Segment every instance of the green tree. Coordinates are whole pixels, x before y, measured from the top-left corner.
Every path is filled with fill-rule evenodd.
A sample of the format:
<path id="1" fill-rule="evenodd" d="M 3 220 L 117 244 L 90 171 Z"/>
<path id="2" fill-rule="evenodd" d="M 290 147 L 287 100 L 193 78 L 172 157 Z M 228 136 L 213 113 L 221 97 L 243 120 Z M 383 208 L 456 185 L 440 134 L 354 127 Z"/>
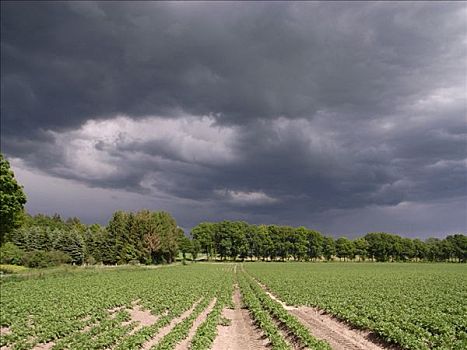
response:
<path id="1" fill-rule="evenodd" d="M 425 243 L 426 244 L 427 252 L 427 257 L 429 261 L 440 261 L 443 259 L 442 246 L 442 242 L 440 239 L 436 238 L 428 238 Z"/>
<path id="2" fill-rule="evenodd" d="M 248 256 L 249 247 L 246 233 L 247 233 L 248 229 L 248 225 L 244 222 L 230 222 L 231 229 L 231 233 L 232 247 L 230 253 L 230 257 L 235 260 L 238 257 L 243 260 Z"/>
<path id="3" fill-rule="evenodd" d="M 363 238 L 359 238 L 354 241 L 355 253 L 361 261 L 365 261 L 368 256 L 368 249 L 369 245 L 367 241 Z"/>
<path id="4" fill-rule="evenodd" d="M 295 260 L 299 261 L 304 260 L 307 255 L 308 247 L 308 230 L 304 227 L 300 227 L 295 229 L 291 232 L 290 239 L 291 244 L 292 242 L 292 254 Z"/>
<path id="5" fill-rule="evenodd" d="M 417 260 L 422 260 L 427 258 L 427 247 L 425 243 L 419 239 L 414 239 L 413 244 L 414 242 L 414 254 L 415 254 L 414 258 Z"/>
<path id="6" fill-rule="evenodd" d="M 336 254 L 340 259 L 344 258 L 344 262 L 347 259 L 353 259 L 355 252 L 355 248 L 353 242 L 348 239 L 345 237 L 340 237 L 342 238 L 337 239 L 335 243 L 336 247 Z"/>
<path id="7" fill-rule="evenodd" d="M 257 235 L 258 239 L 257 248 L 258 246 L 257 256 L 262 258 L 263 261 L 268 258 L 273 254 L 274 246 L 273 242 L 270 235 L 269 234 L 268 227 L 265 225 L 259 225 L 257 229 Z"/>
<path id="8" fill-rule="evenodd" d="M 192 252 L 192 241 L 185 235 L 183 230 L 180 228 L 178 228 L 178 245 L 179 249 L 182 254 L 183 260 L 186 260 L 186 256 L 187 254 Z"/>
<path id="9" fill-rule="evenodd" d="M 199 242 L 195 240 L 192 240 L 191 243 L 191 249 L 192 261 L 194 262 L 197 260 L 199 252 L 200 252 L 201 248 Z"/>
<path id="10" fill-rule="evenodd" d="M 331 260 L 332 258 L 336 253 L 336 251 L 335 242 L 333 238 L 328 236 L 329 237 L 324 237 L 323 242 L 323 255 L 327 261 Z"/>
<path id="11" fill-rule="evenodd" d="M 83 235 L 85 246 L 85 263 L 92 264 L 98 263 L 102 262 L 102 256 L 103 242 L 105 234 L 105 229 L 98 224 L 94 224 L 89 226 L 86 230 Z"/>
<path id="12" fill-rule="evenodd" d="M 21 186 L 17 182 L 11 169 L 9 163 L 4 157 L 2 153 L 0 153 L 0 245 L 4 242 L 6 235 L 12 231 L 15 228 L 20 226 L 22 218 L 24 214 L 24 206 L 26 202 L 26 197 Z"/>
<path id="13" fill-rule="evenodd" d="M 6 242 L 5 244 L 0 247 L 0 264 L 4 264 L 19 265 L 21 264 L 24 253 L 24 251 L 11 242 Z"/>
<path id="14" fill-rule="evenodd" d="M 323 253 L 323 237 L 321 233 L 317 231 L 311 230 L 307 230 L 307 258 L 310 259 L 314 260 L 320 257 Z"/>
<path id="15" fill-rule="evenodd" d="M 460 262 L 466 262 L 467 260 L 467 236 L 460 234 L 454 234 L 456 235 L 451 235 L 446 237 L 446 240 L 450 242 L 452 247 L 453 254 L 459 261 Z"/>
<path id="16" fill-rule="evenodd" d="M 68 231 L 58 231 L 56 239 L 54 245 L 55 250 L 65 253 L 70 257 L 73 264 L 83 264 L 84 260 L 85 247 L 83 238 L 77 230 L 73 229 Z"/>
<path id="17" fill-rule="evenodd" d="M 369 233 L 363 237 L 368 243 L 368 252 L 371 257 L 377 261 L 388 261 L 390 257 L 393 253 L 393 244 L 391 240 L 391 235 L 386 233 L 379 232 L 375 233 Z"/>
<path id="18" fill-rule="evenodd" d="M 230 221 L 222 221 L 215 226 L 214 238 L 215 244 L 215 248 L 221 259 L 225 259 L 234 255 L 232 252 L 232 238 L 235 234 L 234 231 L 235 229 Z"/>
<path id="19" fill-rule="evenodd" d="M 216 229 L 216 224 L 208 222 L 203 222 L 194 227 L 191 231 L 191 235 L 193 239 L 199 243 L 202 252 L 206 254 L 208 260 L 213 257 L 214 253 L 215 244 L 214 237 L 214 233 Z"/>

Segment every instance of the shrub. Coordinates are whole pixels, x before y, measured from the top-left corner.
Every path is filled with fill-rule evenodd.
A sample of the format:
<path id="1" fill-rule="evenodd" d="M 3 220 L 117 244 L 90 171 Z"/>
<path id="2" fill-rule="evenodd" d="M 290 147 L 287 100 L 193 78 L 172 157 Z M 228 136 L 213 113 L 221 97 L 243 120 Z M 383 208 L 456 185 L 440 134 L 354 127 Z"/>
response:
<path id="1" fill-rule="evenodd" d="M 71 261 L 71 257 L 67 254 L 63 252 L 59 251 L 47 251 L 35 250 L 37 251 L 28 252 L 24 254 L 22 261 L 23 265 L 33 268 L 44 268 L 72 262 Z"/>
<path id="2" fill-rule="evenodd" d="M 29 270 L 26 267 L 22 266 L 13 265 L 5 264 L 0 264 L 0 273 L 9 274 L 14 274 Z"/>
<path id="3" fill-rule="evenodd" d="M 14 244 L 10 242 L 6 243 L 0 247 L 0 264 L 19 265 L 21 264 L 22 258 L 24 254 L 23 250 L 22 250 Z"/>

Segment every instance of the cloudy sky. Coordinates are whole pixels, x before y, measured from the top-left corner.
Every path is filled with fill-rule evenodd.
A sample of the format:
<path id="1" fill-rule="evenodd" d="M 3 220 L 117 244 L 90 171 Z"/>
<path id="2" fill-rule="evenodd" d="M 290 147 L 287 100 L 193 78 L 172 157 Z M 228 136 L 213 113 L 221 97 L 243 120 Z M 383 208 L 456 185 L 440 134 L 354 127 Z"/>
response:
<path id="1" fill-rule="evenodd" d="M 106 223 L 114 210 L 169 210 L 183 228 L 189 229 L 200 221 L 230 219 L 311 227 L 338 236 L 352 237 L 372 231 L 387 231 L 414 237 L 438 236 L 467 230 L 467 5 L 461 2 L 401 3 L 363 2 L 251 3 L 54 2 L 1 2 L 1 146 L 28 195 L 28 212 L 79 216 L 86 222 Z"/>

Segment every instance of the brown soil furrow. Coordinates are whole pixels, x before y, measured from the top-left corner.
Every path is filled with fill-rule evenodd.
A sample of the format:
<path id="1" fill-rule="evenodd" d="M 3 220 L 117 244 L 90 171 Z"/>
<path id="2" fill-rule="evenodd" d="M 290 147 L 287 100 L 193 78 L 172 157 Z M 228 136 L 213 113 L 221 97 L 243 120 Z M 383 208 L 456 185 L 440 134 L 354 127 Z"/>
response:
<path id="1" fill-rule="evenodd" d="M 378 339 L 376 335 L 372 332 L 367 330 L 356 329 L 319 309 L 319 308 L 301 306 L 299 307 L 290 306 L 279 299 L 267 290 L 267 287 L 256 281 L 260 285 L 270 298 L 278 302 L 290 313 L 297 317 L 300 322 L 309 329 L 310 333 L 316 338 L 324 340 L 329 343 L 334 350 L 372 350 L 397 349 L 397 346 L 389 345 Z"/>
<path id="2" fill-rule="evenodd" d="M 338 321 L 331 316 L 320 312 L 318 309 L 309 307 L 299 307 L 299 308 L 289 311 L 294 315 L 309 329 L 311 334 L 317 338 L 325 340 L 329 343 L 334 350 L 380 350 L 390 348 L 375 343 L 371 341 L 371 332 L 367 331 L 362 331 L 351 328 L 344 323 Z"/>
<path id="3" fill-rule="evenodd" d="M 0 327 L 0 335 L 4 336 L 10 334 L 11 334 L 11 329 L 8 327 Z M 0 350 L 10 350 L 10 347 L 6 346 L 2 346 L 1 345 Z"/>
<path id="4" fill-rule="evenodd" d="M 205 321 L 207 317 L 211 312 L 216 304 L 217 298 L 214 298 L 202 313 L 197 317 L 193 323 L 193 324 L 189 331 L 187 338 L 186 338 L 175 347 L 175 350 L 188 350 L 192 340 L 199 326 Z"/>
<path id="5" fill-rule="evenodd" d="M 52 348 L 55 344 L 55 342 L 49 342 L 47 343 L 39 344 L 34 347 L 33 350 L 48 350 Z"/>
<path id="6" fill-rule="evenodd" d="M 269 349 L 269 341 L 255 324 L 249 314 L 248 310 L 242 307 L 241 297 L 239 289 L 235 288 L 233 296 L 233 300 L 235 307 L 234 309 L 224 309 L 222 315 L 231 321 L 230 326 L 223 326 L 219 325 L 217 329 L 218 334 L 213 343 L 212 350 L 243 350 L 247 349 L 256 350 Z"/>
<path id="7" fill-rule="evenodd" d="M 178 317 L 171 320 L 171 322 L 166 326 L 160 329 L 158 333 L 152 338 L 143 345 L 142 349 L 144 350 L 148 350 L 155 345 L 166 335 L 179 323 L 191 315 L 195 308 L 201 301 L 201 299 L 198 300 L 198 301 L 193 304 L 191 308 L 187 310 Z"/>
<path id="8" fill-rule="evenodd" d="M 133 322 L 137 322 L 137 325 L 130 331 L 128 335 L 131 335 L 145 326 L 149 326 L 155 323 L 161 317 L 153 315 L 150 311 L 145 310 L 138 304 L 139 300 L 132 303 L 133 308 L 127 311 L 131 314 L 130 315 L 131 319 L 123 323 L 122 325 L 125 326 Z"/>
<path id="9" fill-rule="evenodd" d="M 0 335 L 6 335 L 11 334 L 11 329 L 8 327 L 0 327 Z"/>

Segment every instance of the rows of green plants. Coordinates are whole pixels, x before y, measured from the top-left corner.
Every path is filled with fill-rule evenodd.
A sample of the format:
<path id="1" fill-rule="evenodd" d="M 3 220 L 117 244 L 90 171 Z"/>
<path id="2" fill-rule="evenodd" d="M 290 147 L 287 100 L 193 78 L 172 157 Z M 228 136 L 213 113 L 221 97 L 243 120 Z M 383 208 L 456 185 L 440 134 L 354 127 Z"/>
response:
<path id="1" fill-rule="evenodd" d="M 296 263 L 259 263 L 244 265 L 247 271 L 287 304 L 317 306 L 331 314 L 356 326 L 372 330 L 389 342 L 395 343 L 406 349 L 467 349 L 467 266 L 460 264 L 413 264 L 391 263 L 384 264 L 344 263 L 335 264 L 331 263 L 314 264 Z"/>
<path id="2" fill-rule="evenodd" d="M 225 307 L 233 308 L 234 306 L 232 301 L 233 283 L 233 274 L 226 274 L 229 278 L 220 289 L 217 295 L 217 299 L 213 309 L 208 315 L 206 319 L 197 329 L 191 343 L 190 350 L 204 350 L 210 348 L 217 334 L 217 326 L 221 323 L 222 311 Z"/>
<path id="3" fill-rule="evenodd" d="M 155 269 L 148 268 L 91 270 L 40 278 L 23 280 L 1 281 L 0 308 L 0 325 L 9 330 L 0 337 L 0 346 L 8 346 L 12 349 L 32 349 L 36 344 L 54 342 L 53 349 L 98 349 L 114 347 L 120 349 L 137 349 L 174 318 L 179 316 L 202 298 L 197 311 L 201 310 L 221 290 L 231 288 L 232 282 L 231 266 L 191 264 L 186 266 L 166 267 Z M 134 300 L 139 300 L 140 305 L 154 314 L 161 316 L 154 325 L 143 328 L 128 337 L 128 333 L 136 326 L 135 322 L 125 325 L 123 321 L 129 321 L 131 315 L 124 309 L 131 309 Z M 181 335 L 167 337 L 179 341 L 194 316 L 185 325 L 173 329 Z M 108 310 L 122 306 L 122 310 L 111 316 Z M 163 339 L 164 344 L 169 341 Z"/>
<path id="4" fill-rule="evenodd" d="M 175 326 L 171 332 L 166 335 L 163 339 L 151 348 L 151 350 L 170 350 L 174 348 L 176 344 L 177 344 L 187 337 L 190 329 L 193 323 L 198 316 L 209 304 L 210 300 L 205 297 L 202 302 L 198 303 L 191 314 L 186 318 Z"/>
<path id="5" fill-rule="evenodd" d="M 281 304 L 271 299 L 255 281 L 250 276 L 245 276 L 251 288 L 262 305 L 263 307 L 297 338 L 299 342 L 309 349 L 320 350 L 331 350 L 330 346 L 326 341 L 319 340 L 312 336 L 304 325 L 294 316 L 287 312 Z"/>
<path id="6" fill-rule="evenodd" d="M 238 277 L 238 282 L 241 292 L 243 301 L 251 314 L 255 322 L 269 339 L 273 350 L 288 350 L 290 347 L 278 329 L 271 316 L 263 307 L 251 287 L 244 274 L 240 274 Z"/>

